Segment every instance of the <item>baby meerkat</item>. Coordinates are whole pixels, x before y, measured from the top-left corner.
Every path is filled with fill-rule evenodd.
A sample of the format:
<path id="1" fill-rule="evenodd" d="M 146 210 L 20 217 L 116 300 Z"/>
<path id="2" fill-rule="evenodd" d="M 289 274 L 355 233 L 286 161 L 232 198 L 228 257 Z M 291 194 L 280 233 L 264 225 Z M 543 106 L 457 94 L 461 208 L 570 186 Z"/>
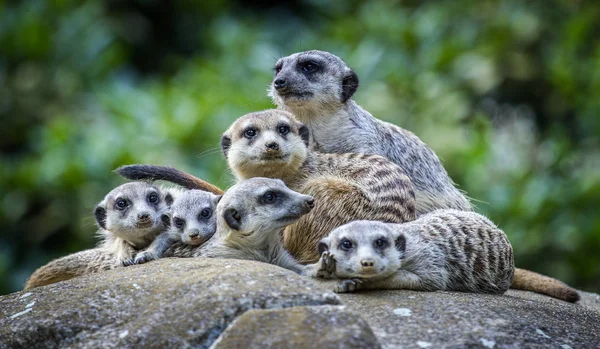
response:
<path id="1" fill-rule="evenodd" d="M 328 267 L 332 276 L 344 280 L 335 288 L 335 292 L 350 292 L 363 289 L 405 289 L 427 291 L 441 290 L 498 294 L 504 293 L 511 284 L 514 273 L 513 250 L 505 234 L 484 216 L 471 212 L 452 210 L 437 210 L 412 222 L 400 224 L 389 224 L 372 221 L 356 221 L 337 228 L 319 243 L 319 250 L 323 252 L 322 263 Z"/>
<path id="2" fill-rule="evenodd" d="M 324 154 L 308 148 L 308 129 L 287 112 L 280 110 L 267 110 L 242 116 L 224 133 L 221 143 L 224 154 L 233 173 L 240 180 L 256 177 L 279 178 L 292 190 L 315 197 L 316 201 L 314 210 L 284 230 L 284 247 L 302 263 L 314 263 L 320 259 L 316 246 L 319 240 L 336 227 L 357 219 L 377 220 L 394 223 L 406 222 L 415 219 L 415 202 L 412 184 L 400 167 L 378 155 L 350 154 Z M 118 173 L 128 178 L 146 179 L 159 178 L 183 185 L 190 185 L 206 188 L 202 180 L 173 169 L 148 165 L 131 165 L 117 169 Z"/>
<path id="3" fill-rule="evenodd" d="M 94 212 L 97 223 L 100 228 L 98 232 L 102 240 L 98 246 L 112 253 L 118 262 L 126 265 L 133 264 L 136 253 L 150 245 L 158 235 L 165 231 L 168 227 L 162 217 L 168 210 L 173 201 L 172 195 L 147 182 L 130 182 L 119 186 L 111 191 L 106 196 L 97 206 Z"/>
<path id="4" fill-rule="evenodd" d="M 139 264 L 156 259 L 161 258 L 166 250 L 176 242 L 180 241 L 184 244 L 195 246 L 201 245 L 210 239 L 216 231 L 216 205 L 222 196 L 199 190 L 186 190 L 176 197 L 171 206 L 168 214 L 163 214 L 162 218 L 166 226 L 169 226 L 168 230 L 158 235 L 148 248 L 137 254 L 134 260 L 134 264 Z"/>

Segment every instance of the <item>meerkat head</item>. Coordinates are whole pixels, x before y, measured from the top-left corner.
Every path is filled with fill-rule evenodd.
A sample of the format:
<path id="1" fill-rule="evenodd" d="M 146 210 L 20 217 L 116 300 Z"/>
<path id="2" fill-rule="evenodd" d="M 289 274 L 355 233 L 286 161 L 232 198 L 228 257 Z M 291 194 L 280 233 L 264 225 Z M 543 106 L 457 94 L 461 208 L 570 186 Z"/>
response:
<path id="1" fill-rule="evenodd" d="M 359 84 L 358 76 L 338 57 L 328 52 L 312 50 L 293 54 L 279 59 L 275 64 L 273 81 L 268 90 L 268 94 L 277 106 L 294 112 L 298 112 L 303 109 L 309 109 L 322 110 L 324 106 L 336 110 L 350 99 L 357 89 Z"/>
<path id="2" fill-rule="evenodd" d="M 291 113 L 280 110 L 267 110 L 248 114 L 236 120 L 224 134 L 221 140 L 221 147 L 229 165 L 235 175 L 239 180 L 253 177 L 261 177 L 280 178 L 297 171 L 306 159 L 308 148 L 308 128 L 296 120 Z"/>
<path id="3" fill-rule="evenodd" d="M 216 231 L 216 208 L 221 196 L 200 190 L 186 190 L 173 201 L 169 214 L 163 215 L 163 219 L 171 226 L 171 231 L 178 232 L 183 242 L 190 245 L 198 245 L 202 244 L 212 237 Z"/>
<path id="4" fill-rule="evenodd" d="M 148 236 L 153 234 L 155 235 L 166 228 L 165 223 L 162 218 L 163 213 L 167 212 L 173 201 L 172 195 L 146 182 L 130 182 L 119 186 L 108 193 L 102 201 L 95 207 L 95 216 L 97 224 L 102 228 L 131 243 L 135 246 L 145 243 Z"/>
<path id="5" fill-rule="evenodd" d="M 336 278 L 382 278 L 393 274 L 400 268 L 405 250 L 405 238 L 403 234 L 394 234 L 393 228 L 383 222 L 371 221 L 355 221 L 334 229 L 328 236 L 320 241 L 318 245 L 319 253 L 328 251 L 334 256 L 336 263 Z"/>
<path id="6" fill-rule="evenodd" d="M 219 238 L 232 243 L 237 243 L 241 245 L 258 244 L 273 237 L 269 235 L 278 234 L 285 227 L 295 222 L 314 207 L 314 198 L 308 195 L 304 195 L 291 190 L 280 180 L 256 177 L 238 183 L 227 190 L 217 205 L 218 220 L 217 225 Z"/>

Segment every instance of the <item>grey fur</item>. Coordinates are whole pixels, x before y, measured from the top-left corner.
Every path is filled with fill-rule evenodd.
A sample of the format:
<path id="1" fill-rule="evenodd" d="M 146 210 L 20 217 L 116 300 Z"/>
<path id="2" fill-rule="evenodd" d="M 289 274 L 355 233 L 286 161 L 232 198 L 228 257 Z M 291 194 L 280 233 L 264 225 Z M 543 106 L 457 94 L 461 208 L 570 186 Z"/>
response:
<path id="1" fill-rule="evenodd" d="M 130 182 L 119 186 L 108 193 L 95 209 L 96 220 L 100 228 L 97 234 L 101 237 L 98 247 L 114 255 L 117 261 L 126 265 L 133 264 L 136 253 L 150 245 L 159 234 L 165 231 L 166 227 L 160 218 L 169 208 L 168 204 L 170 194 L 165 190 L 145 182 Z M 119 207 L 119 202 L 125 202 L 124 208 Z M 156 203 L 151 201 L 156 199 Z"/>
<path id="2" fill-rule="evenodd" d="M 336 229 L 320 243 L 327 247 L 327 251 L 323 253 L 321 262 L 335 278 L 345 279 L 336 288 L 336 292 L 349 292 L 362 289 L 407 289 L 427 291 L 443 290 L 500 294 L 505 292 L 511 284 L 514 274 L 513 251 L 506 235 L 484 216 L 475 213 L 455 210 L 439 210 L 423 216 L 412 222 L 397 224 L 392 224 L 373 221 L 355 221 Z M 352 246 L 348 248 L 343 247 L 349 241 Z M 382 239 L 385 243 L 380 245 Z"/>
<path id="3" fill-rule="evenodd" d="M 199 246 L 186 246 L 182 244 L 177 244 L 165 252 L 165 256 L 188 257 L 228 258 L 254 260 L 272 264 L 300 273 L 309 275 L 315 268 L 302 266 L 282 247 L 281 234 L 285 227 L 293 223 L 312 209 L 313 197 L 292 191 L 281 180 L 257 177 L 238 182 L 225 192 L 217 205 L 217 233 L 204 244 Z M 273 201 L 269 201 L 270 195 L 273 195 Z"/>
<path id="4" fill-rule="evenodd" d="M 177 196 L 170 208 L 169 212 L 164 214 L 162 218 L 169 221 L 169 228 L 164 232 L 157 236 L 147 249 L 137 254 L 134 261 L 135 264 L 139 264 L 156 259 L 161 258 L 166 250 L 176 242 L 179 241 L 189 245 L 196 246 L 203 244 L 211 238 L 216 231 L 216 208 L 221 196 L 210 193 L 200 190 L 186 190 Z M 180 227 L 178 223 L 182 223 Z"/>
<path id="5" fill-rule="evenodd" d="M 279 108 L 291 112 L 309 128 L 315 148 L 326 153 L 360 153 L 381 155 L 403 168 L 415 186 L 418 215 L 442 208 L 465 210 L 472 210 L 470 202 L 454 185 L 436 154 L 414 134 L 397 126 L 377 119 L 350 98 L 358 86 L 358 78 L 345 62 L 333 54 L 323 51 L 312 50 L 295 54 L 282 58 L 276 63 L 275 76 L 267 94 Z M 277 79 L 286 79 L 285 87 L 275 88 Z M 311 72 L 306 71 L 307 62 L 319 67 Z"/>

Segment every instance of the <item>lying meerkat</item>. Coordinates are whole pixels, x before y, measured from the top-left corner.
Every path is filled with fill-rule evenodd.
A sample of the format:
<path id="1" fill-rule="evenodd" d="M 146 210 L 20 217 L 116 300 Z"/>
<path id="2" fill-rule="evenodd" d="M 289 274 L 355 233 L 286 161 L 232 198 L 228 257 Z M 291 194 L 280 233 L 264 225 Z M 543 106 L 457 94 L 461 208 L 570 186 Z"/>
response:
<path id="1" fill-rule="evenodd" d="M 96 207 L 94 211 L 96 222 L 99 227 L 98 234 L 101 239 L 98 248 L 83 251 L 56 259 L 37 269 L 26 282 L 25 289 L 37 287 L 82 275 L 115 268 L 121 264 L 126 265 L 131 264 L 134 260 L 136 253 L 150 245 L 155 237 L 165 231 L 167 227 L 161 218 L 172 202 L 172 193 L 163 188 L 156 187 L 146 182 L 131 182 L 119 186 L 108 193 L 105 197 Z"/>
<path id="2" fill-rule="evenodd" d="M 297 119 L 307 126 L 317 149 L 326 153 L 361 153 L 381 155 L 400 166 L 406 173 L 414 185 L 418 215 L 442 208 L 472 210 L 470 202 L 455 186 L 435 152 L 411 132 L 392 124 L 377 119 L 351 99 L 359 85 L 358 75 L 342 60 L 329 52 L 314 50 L 292 54 L 278 60 L 275 65 L 275 73 L 268 94 L 279 108 L 293 113 Z"/>
<path id="3" fill-rule="evenodd" d="M 379 120 L 358 105 L 352 98 L 359 85 L 358 75 L 341 59 L 329 52 L 314 50 L 291 54 L 278 60 L 275 65 L 275 73 L 268 94 L 279 108 L 293 113 L 297 119 L 307 126 L 317 150 L 329 153 L 361 153 L 381 155 L 400 166 L 410 178 L 415 188 L 416 206 L 417 216 L 439 209 L 455 209 L 471 211 L 472 207 L 466 196 L 456 188 L 435 152 L 411 132 L 392 124 Z M 533 291 L 571 302 L 579 301 L 579 294 L 573 289 L 559 281 L 534 272 L 517 268 L 512 288 Z"/>
<path id="4" fill-rule="evenodd" d="M 505 234 L 486 218 L 476 213 L 456 210 L 438 210 L 407 223 L 393 224 L 371 221 L 356 221 L 337 228 L 319 243 L 319 250 L 323 252 L 322 263 L 335 278 L 344 279 L 335 289 L 336 292 L 349 292 L 365 289 L 406 289 L 426 291 L 440 290 L 500 294 L 508 290 L 514 275 L 513 249 Z"/>
<path id="5" fill-rule="evenodd" d="M 205 191 L 197 190 L 186 190 L 176 197 L 171 206 L 168 214 L 163 214 L 162 219 L 169 228 L 164 232 L 157 236 L 147 249 L 137 254 L 134 260 L 133 264 L 139 264 L 156 259 L 161 258 L 166 250 L 176 242 L 180 241 L 184 244 L 195 246 L 201 245 L 210 239 L 216 231 L 216 206 L 221 197 Z"/>
<path id="6" fill-rule="evenodd" d="M 284 230 L 284 247 L 302 263 L 314 263 L 320 259 L 316 246 L 319 240 L 336 227 L 357 219 L 377 220 L 394 223 L 406 222 L 415 219 L 415 201 L 411 183 L 400 167 L 378 155 L 350 154 L 325 154 L 308 149 L 308 130 L 289 113 L 281 110 L 269 110 L 246 115 L 238 119 L 224 134 L 221 142 L 224 154 L 233 173 L 240 180 L 257 177 L 280 178 L 290 189 L 315 197 L 317 203 L 312 211 Z M 130 165 L 115 170 L 126 178 L 149 179 L 161 178 L 179 184 L 206 188 L 202 180 L 173 169 L 147 165 Z"/>

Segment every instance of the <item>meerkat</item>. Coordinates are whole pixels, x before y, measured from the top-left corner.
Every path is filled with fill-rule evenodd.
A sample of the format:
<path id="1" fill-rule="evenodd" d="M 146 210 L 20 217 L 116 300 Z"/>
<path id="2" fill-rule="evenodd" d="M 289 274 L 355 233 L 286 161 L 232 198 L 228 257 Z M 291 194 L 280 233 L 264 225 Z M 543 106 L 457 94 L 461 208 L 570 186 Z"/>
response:
<path id="1" fill-rule="evenodd" d="M 99 229 L 97 233 L 101 240 L 96 248 L 83 251 L 56 259 L 39 268 L 31 275 L 26 283 L 25 289 L 33 288 L 87 274 L 112 269 L 120 265 L 126 266 L 136 263 L 136 254 L 151 244 L 154 239 L 168 228 L 163 216 L 167 211 L 177 190 L 157 187 L 145 182 L 130 182 L 119 186 L 109 192 L 94 210 L 95 219 Z"/>
<path id="2" fill-rule="evenodd" d="M 350 154 L 325 154 L 309 149 L 308 130 L 289 113 L 281 110 L 269 110 L 248 114 L 236 120 L 223 135 L 221 143 L 224 154 L 232 171 L 239 181 L 254 177 L 279 178 L 292 190 L 315 197 L 317 204 L 311 212 L 284 230 L 284 246 L 301 264 L 314 263 L 320 259 L 316 246 L 319 240 L 336 227 L 357 219 L 377 220 L 394 223 L 406 222 L 415 219 L 415 202 L 413 189 L 409 179 L 398 166 L 378 155 Z M 141 179 L 160 178 L 179 184 L 184 182 L 205 187 L 198 178 L 191 180 L 193 176 L 166 168 L 147 165 L 131 165 L 115 170 L 124 177 Z"/>
<path id="3" fill-rule="evenodd" d="M 454 184 L 435 152 L 411 132 L 376 118 L 357 104 L 352 98 L 359 85 L 358 76 L 342 59 L 328 52 L 315 50 L 296 53 L 279 59 L 274 66 L 274 76 L 268 91 L 268 95 L 279 109 L 291 112 L 296 118 L 307 126 L 316 149 L 326 153 L 355 153 L 378 154 L 400 166 L 406 173 L 415 187 L 416 211 L 418 216 L 439 209 L 455 209 L 472 212 L 472 206 L 468 199 Z M 516 268 L 512 288 L 537 292 L 571 302 L 575 302 L 580 299 L 578 292 L 557 280 L 527 270 Z"/>
<path id="4" fill-rule="evenodd" d="M 273 81 L 268 90 L 268 94 L 279 109 L 291 112 L 300 121 L 308 127 L 316 148 L 324 153 L 360 153 L 381 155 L 398 165 L 404 170 L 414 185 L 418 215 L 442 208 L 465 210 L 473 210 L 469 200 L 456 188 L 435 152 L 411 132 L 389 123 L 377 119 L 357 104 L 352 98 L 359 85 L 358 76 L 345 62 L 333 54 L 324 51 L 313 50 L 293 54 L 278 60 L 275 65 Z"/>
<path id="5" fill-rule="evenodd" d="M 98 235 L 102 238 L 99 247 L 113 253 L 116 260 L 124 265 L 130 265 L 135 263 L 135 255 L 141 250 L 146 248 L 154 241 L 156 237 L 168 228 L 163 218 L 173 201 L 171 193 L 163 191 L 158 187 L 146 182 L 129 182 L 121 185 L 109 192 L 101 202 L 95 207 L 94 214 L 99 228 Z"/>
<path id="6" fill-rule="evenodd" d="M 167 214 L 163 214 L 162 219 L 168 229 L 156 237 L 149 247 L 137 254 L 132 264 L 141 264 L 156 259 L 161 258 L 166 250 L 176 242 L 180 241 L 186 245 L 197 246 L 204 243 L 213 236 L 216 231 L 216 206 L 221 197 L 205 191 L 199 190 L 188 190 L 179 194 L 174 200 Z"/>
<path id="7" fill-rule="evenodd" d="M 319 243 L 319 250 L 323 252 L 321 259 L 332 259 L 323 263 L 335 278 L 344 279 L 335 289 L 336 292 L 350 292 L 363 289 L 406 289 L 426 291 L 440 290 L 500 294 L 508 290 L 514 275 L 513 249 L 505 234 L 484 216 L 471 212 L 445 209 L 438 210 L 420 217 L 414 221 L 400 224 L 392 224 L 373 221 L 356 221 L 337 228 Z"/>
<path id="8" fill-rule="evenodd" d="M 283 247 L 281 236 L 284 228 L 314 208 L 314 198 L 291 190 L 280 180 L 264 178 L 253 178 L 241 182 L 230 188 L 222 197 L 209 196 L 211 207 L 217 200 L 216 209 L 211 219 L 216 221 L 216 232 L 210 236 L 198 239 L 196 244 L 176 243 L 171 246 L 163 253 L 161 257 L 189 257 L 228 258 L 254 260 L 280 266 L 306 276 L 316 277 L 324 274 L 325 267 L 319 262 L 312 265 L 301 265 Z M 98 271 L 112 269 L 121 266 L 106 249 L 97 248 L 66 256 L 50 263 L 34 274 L 27 283 L 26 289 L 41 286 Z M 197 219 L 195 212 L 204 210 L 207 196 L 203 196 L 202 202 L 199 206 L 185 193 L 180 196 L 180 205 L 174 204 L 173 221 L 178 217 L 189 222 L 190 218 Z M 214 225 L 208 224 L 208 231 Z M 179 212 L 179 206 L 185 208 Z"/>

